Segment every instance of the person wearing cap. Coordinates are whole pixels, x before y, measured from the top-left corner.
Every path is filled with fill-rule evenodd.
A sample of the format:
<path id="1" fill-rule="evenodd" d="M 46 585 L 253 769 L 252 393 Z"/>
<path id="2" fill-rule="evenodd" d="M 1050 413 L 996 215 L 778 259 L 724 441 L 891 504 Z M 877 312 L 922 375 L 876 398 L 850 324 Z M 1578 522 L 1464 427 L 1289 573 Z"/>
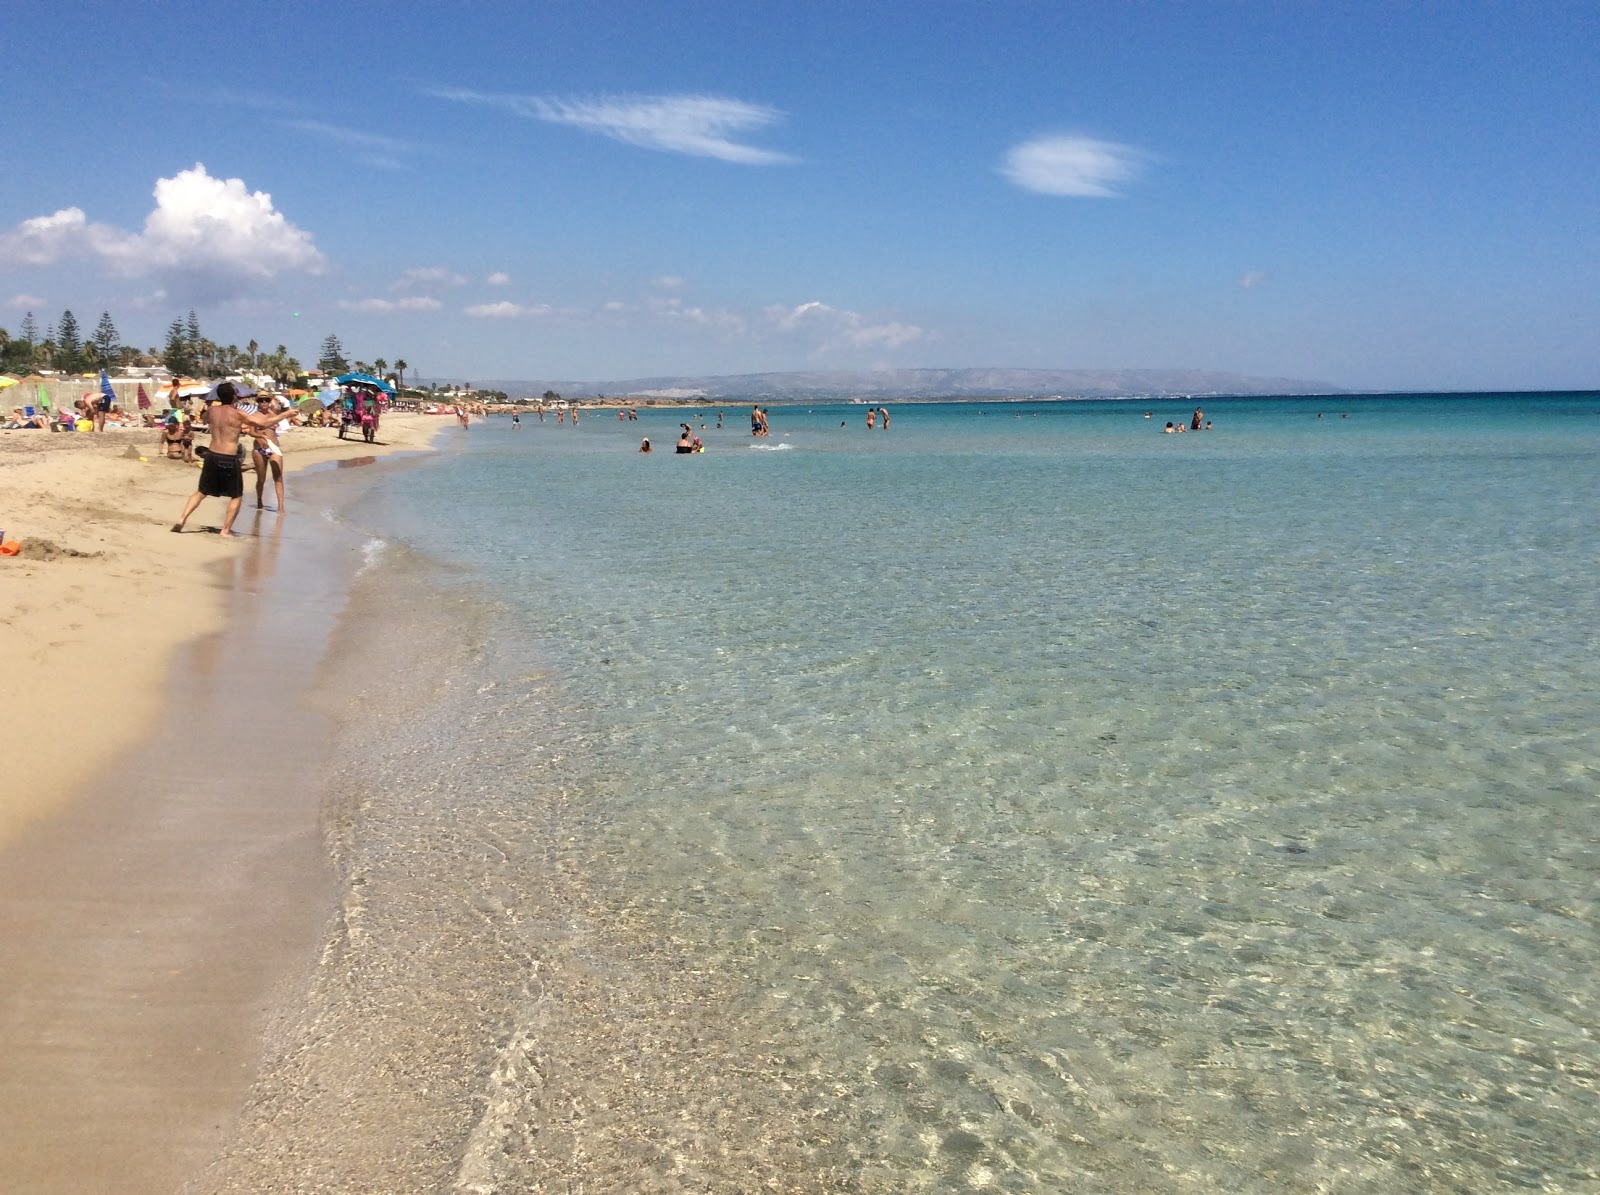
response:
<path id="1" fill-rule="evenodd" d="M 205 419 L 211 435 L 210 445 L 204 450 L 204 458 L 196 492 L 188 498 L 179 520 L 170 528 L 173 533 L 182 533 L 188 519 L 207 496 L 227 498 L 228 504 L 219 534 L 225 537 L 233 537 L 232 526 L 242 504 L 243 477 L 239 451 L 242 434 L 270 426 L 281 417 L 271 412 L 259 412 L 247 415 L 235 408 L 236 389 L 232 383 L 224 382 L 218 385 L 206 410 Z"/>

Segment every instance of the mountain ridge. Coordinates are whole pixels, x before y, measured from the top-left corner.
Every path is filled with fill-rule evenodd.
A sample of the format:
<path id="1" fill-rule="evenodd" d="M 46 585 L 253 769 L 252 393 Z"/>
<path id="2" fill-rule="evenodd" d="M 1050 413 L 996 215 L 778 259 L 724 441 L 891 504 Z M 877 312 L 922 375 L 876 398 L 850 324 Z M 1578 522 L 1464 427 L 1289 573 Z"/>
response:
<path id="1" fill-rule="evenodd" d="M 666 375 L 606 381 L 496 379 L 474 382 L 475 387 L 502 391 L 513 397 L 536 397 L 551 389 L 569 398 L 587 396 L 731 399 L 744 398 L 762 401 L 935 398 L 1090 398 L 1347 393 L 1342 388 L 1323 382 L 1195 369 L 1030 369 L 1006 367 L 971 367 L 874 370 L 783 371 L 722 375 Z"/>

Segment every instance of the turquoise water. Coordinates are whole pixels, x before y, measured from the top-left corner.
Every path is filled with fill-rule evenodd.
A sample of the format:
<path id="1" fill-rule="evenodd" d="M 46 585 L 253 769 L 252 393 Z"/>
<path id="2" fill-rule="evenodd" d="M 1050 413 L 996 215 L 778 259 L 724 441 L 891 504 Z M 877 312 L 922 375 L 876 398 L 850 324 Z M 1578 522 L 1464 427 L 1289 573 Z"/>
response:
<path id="1" fill-rule="evenodd" d="M 373 841 L 432 841 L 405 881 L 436 910 L 469 901 L 480 930 L 439 941 L 452 960 L 437 984 L 470 986 L 483 1026 L 459 1037 L 472 1129 L 454 1164 L 458 1189 L 823 1190 L 1576 1190 L 1599 1180 L 1600 1039 L 1592 991 L 1600 966 L 1598 538 L 1600 394 L 1206 401 L 1212 432 L 1161 435 L 1192 403 L 894 404 L 892 428 L 866 432 L 863 407 L 773 407 L 769 441 L 750 440 L 747 406 L 644 412 L 637 424 L 589 413 L 578 427 L 494 419 L 454 436 L 455 450 L 379 483 L 352 516 L 378 538 L 391 599 L 428 559 L 471 630 L 472 652 L 438 659 L 416 631 L 417 692 L 394 697 L 425 724 L 352 831 L 356 873 L 394 866 Z M 706 454 L 671 455 L 678 420 L 705 421 Z M 503 966 L 523 976 L 512 996 L 492 994 Z"/>

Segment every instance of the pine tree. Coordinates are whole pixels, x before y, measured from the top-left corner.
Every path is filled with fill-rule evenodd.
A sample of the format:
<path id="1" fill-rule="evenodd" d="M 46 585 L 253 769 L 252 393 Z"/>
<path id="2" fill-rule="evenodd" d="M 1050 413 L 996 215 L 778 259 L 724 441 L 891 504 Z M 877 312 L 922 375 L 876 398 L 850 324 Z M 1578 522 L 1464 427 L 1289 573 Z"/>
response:
<path id="1" fill-rule="evenodd" d="M 83 348 L 79 326 L 73 313 L 69 309 L 64 311 L 58 324 L 56 337 L 57 353 L 57 361 L 61 369 L 67 372 L 75 372 L 82 364 Z"/>
<path id="2" fill-rule="evenodd" d="M 20 326 L 20 336 L 31 348 L 37 344 L 39 339 L 39 334 L 36 321 L 33 313 L 30 309 L 25 315 Z"/>
<path id="3" fill-rule="evenodd" d="M 344 348 L 336 335 L 331 333 L 324 340 L 318 362 L 318 368 L 325 372 L 342 373 L 349 371 L 349 364 L 344 354 Z"/>
<path id="4" fill-rule="evenodd" d="M 176 376 L 191 375 L 195 372 L 194 356 L 190 348 L 186 330 L 182 321 L 175 318 L 169 326 L 165 346 L 161 355 L 163 364 Z"/>
<path id="5" fill-rule="evenodd" d="M 109 366 L 112 362 L 120 342 L 120 336 L 108 312 L 104 311 L 90 340 L 90 344 L 94 358 L 101 367 Z"/>

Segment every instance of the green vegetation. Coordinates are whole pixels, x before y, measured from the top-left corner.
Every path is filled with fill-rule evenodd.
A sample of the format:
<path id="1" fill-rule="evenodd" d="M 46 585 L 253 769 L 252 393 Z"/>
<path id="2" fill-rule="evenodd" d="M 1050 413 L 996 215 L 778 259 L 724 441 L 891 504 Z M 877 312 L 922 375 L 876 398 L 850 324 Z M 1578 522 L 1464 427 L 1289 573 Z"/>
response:
<path id="1" fill-rule="evenodd" d="M 213 379 L 248 370 L 270 376 L 279 386 L 305 385 L 306 369 L 281 343 L 271 352 L 263 352 L 257 340 L 251 338 L 243 350 L 233 343 L 222 347 L 203 335 L 197 314 L 192 308 L 185 317 L 173 318 L 167 329 L 164 346 L 141 349 L 124 343 L 110 312 L 103 310 L 94 329 L 85 341 L 76 317 L 68 309 L 42 333 L 32 310 L 25 313 L 15 336 L 0 326 L 0 372 L 19 376 L 40 370 L 68 373 L 106 369 L 136 369 L 163 366 L 176 375 Z M 331 334 L 324 340 L 317 367 L 338 374 L 352 368 L 338 336 Z M 397 356 L 391 372 L 387 359 L 378 356 L 371 364 L 356 362 L 356 369 L 381 375 L 403 387 L 408 362 Z"/>

